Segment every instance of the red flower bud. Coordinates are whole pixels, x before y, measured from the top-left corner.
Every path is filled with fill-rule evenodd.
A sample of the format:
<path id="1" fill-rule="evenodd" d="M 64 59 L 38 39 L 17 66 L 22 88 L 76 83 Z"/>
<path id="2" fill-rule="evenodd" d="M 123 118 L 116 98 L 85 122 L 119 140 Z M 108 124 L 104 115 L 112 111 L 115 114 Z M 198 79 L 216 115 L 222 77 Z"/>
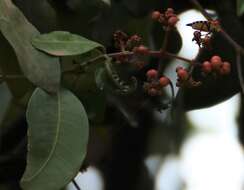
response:
<path id="1" fill-rule="evenodd" d="M 161 87 L 163 87 L 167 86 L 170 82 L 169 78 L 165 77 L 161 77 L 159 80 L 159 85 L 160 83 Z"/>

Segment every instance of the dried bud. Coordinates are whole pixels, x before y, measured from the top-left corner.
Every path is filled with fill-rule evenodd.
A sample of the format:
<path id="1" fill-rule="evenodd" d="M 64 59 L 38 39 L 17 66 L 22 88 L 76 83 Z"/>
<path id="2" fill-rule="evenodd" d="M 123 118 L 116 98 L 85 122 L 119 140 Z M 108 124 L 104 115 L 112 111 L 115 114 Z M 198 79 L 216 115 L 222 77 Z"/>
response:
<path id="1" fill-rule="evenodd" d="M 165 77 L 161 77 L 159 80 L 159 85 L 160 83 L 161 87 L 165 87 L 165 86 L 169 85 L 170 81 L 169 78 Z"/>
<path id="2" fill-rule="evenodd" d="M 153 69 L 151 69 L 147 71 L 146 75 L 148 79 L 153 79 L 157 78 L 158 73 L 157 70 Z"/>
<path id="3" fill-rule="evenodd" d="M 160 17 L 161 13 L 158 11 L 153 11 L 151 17 L 153 20 L 158 20 Z"/>
<path id="4" fill-rule="evenodd" d="M 211 72 L 212 70 L 212 66 L 210 62 L 209 61 L 205 61 L 204 63 L 203 61 L 202 67 L 202 71 L 207 74 Z"/>

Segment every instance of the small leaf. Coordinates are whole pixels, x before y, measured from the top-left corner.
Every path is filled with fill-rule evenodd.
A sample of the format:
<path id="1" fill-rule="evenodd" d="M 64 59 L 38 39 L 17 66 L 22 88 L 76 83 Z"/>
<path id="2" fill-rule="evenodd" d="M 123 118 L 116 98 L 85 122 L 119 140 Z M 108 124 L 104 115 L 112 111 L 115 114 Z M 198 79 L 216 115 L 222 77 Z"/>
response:
<path id="1" fill-rule="evenodd" d="M 21 182 L 22 188 L 25 190 L 58 190 L 62 188 L 72 180 L 77 174 L 86 154 L 86 148 L 88 140 L 88 120 L 87 115 L 80 101 L 68 90 L 62 89 L 55 95 L 50 95 L 38 87 L 33 94 L 30 100 L 27 111 L 27 121 L 29 126 L 28 133 L 28 146 L 27 167 Z"/>
<path id="2" fill-rule="evenodd" d="M 244 0 L 237 0 L 237 15 L 240 16 L 244 13 Z"/>
<path id="3" fill-rule="evenodd" d="M 61 74 L 59 62 L 57 58 L 49 56 L 36 50 L 31 44 L 31 39 L 35 36 L 39 35 L 39 33 L 35 27 L 29 23 L 21 11 L 13 4 L 11 0 L 0 0 L 0 30 L 4 36 L 12 46 L 16 54 L 21 68 L 25 76 L 32 82 L 36 85 L 50 92 L 56 92 L 59 88 Z"/>
<path id="4" fill-rule="evenodd" d="M 96 42 L 87 39 L 81 36 L 67 32 L 61 31 L 55 31 L 47 34 L 43 34 L 38 36 L 32 40 L 32 44 L 38 49 L 47 53 L 51 55 L 58 56 L 67 56 L 83 54 L 95 49 L 98 48 L 102 49 L 102 51 L 105 51 L 103 46 L 100 44 Z"/>

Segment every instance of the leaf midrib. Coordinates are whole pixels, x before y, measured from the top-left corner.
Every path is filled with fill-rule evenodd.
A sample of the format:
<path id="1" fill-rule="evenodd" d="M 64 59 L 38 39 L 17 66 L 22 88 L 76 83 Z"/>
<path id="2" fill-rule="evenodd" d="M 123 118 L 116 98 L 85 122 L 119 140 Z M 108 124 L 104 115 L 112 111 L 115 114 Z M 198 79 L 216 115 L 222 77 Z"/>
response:
<path id="1" fill-rule="evenodd" d="M 46 44 L 51 44 L 55 43 L 64 44 L 62 43 L 68 44 L 66 43 L 75 44 L 73 43 L 78 44 L 88 44 L 86 43 L 90 44 L 93 44 L 98 46 L 102 46 L 94 42 L 89 41 L 85 42 L 71 41 L 54 41 L 56 40 L 50 41 L 35 40 L 37 39 L 33 40 L 33 43 Z"/>

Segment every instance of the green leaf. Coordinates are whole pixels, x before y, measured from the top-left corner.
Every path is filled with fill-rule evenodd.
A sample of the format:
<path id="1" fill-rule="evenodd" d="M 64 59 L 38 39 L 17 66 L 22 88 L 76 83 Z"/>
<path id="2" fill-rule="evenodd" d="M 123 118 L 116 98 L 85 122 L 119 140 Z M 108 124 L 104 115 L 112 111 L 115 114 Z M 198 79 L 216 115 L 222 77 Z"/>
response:
<path id="1" fill-rule="evenodd" d="M 244 0 L 237 0 L 237 15 L 240 16 L 244 13 Z"/>
<path id="2" fill-rule="evenodd" d="M 35 27 L 29 23 L 21 11 L 13 4 L 11 0 L 0 0 L 0 30 L 4 36 L 12 46 L 17 56 L 18 61 L 25 76 L 32 82 L 36 85 L 50 92 L 56 92 L 59 88 L 60 78 L 61 74 L 59 62 L 57 58 L 49 56 L 43 53 L 36 50 L 31 44 L 31 39 L 35 36 L 39 35 L 39 33 Z"/>
<path id="3" fill-rule="evenodd" d="M 50 95 L 38 87 L 34 92 L 30 100 L 27 111 L 27 121 L 29 126 L 28 133 L 28 144 L 27 167 L 21 181 L 21 185 L 24 190 L 58 190 L 62 188 L 72 180 L 77 174 L 86 154 L 86 149 L 88 141 L 88 120 L 87 115 L 80 101 L 68 90 L 62 89 L 55 95 Z"/>
<path id="4" fill-rule="evenodd" d="M 43 34 L 38 36 L 32 40 L 32 44 L 38 49 L 52 55 L 57 56 L 67 56 L 83 54 L 93 50 L 97 48 L 99 48 L 103 51 L 105 51 L 103 46 L 100 44 L 96 42 L 87 39 L 81 36 L 67 32 L 61 31 L 55 31 L 47 34 Z"/>

